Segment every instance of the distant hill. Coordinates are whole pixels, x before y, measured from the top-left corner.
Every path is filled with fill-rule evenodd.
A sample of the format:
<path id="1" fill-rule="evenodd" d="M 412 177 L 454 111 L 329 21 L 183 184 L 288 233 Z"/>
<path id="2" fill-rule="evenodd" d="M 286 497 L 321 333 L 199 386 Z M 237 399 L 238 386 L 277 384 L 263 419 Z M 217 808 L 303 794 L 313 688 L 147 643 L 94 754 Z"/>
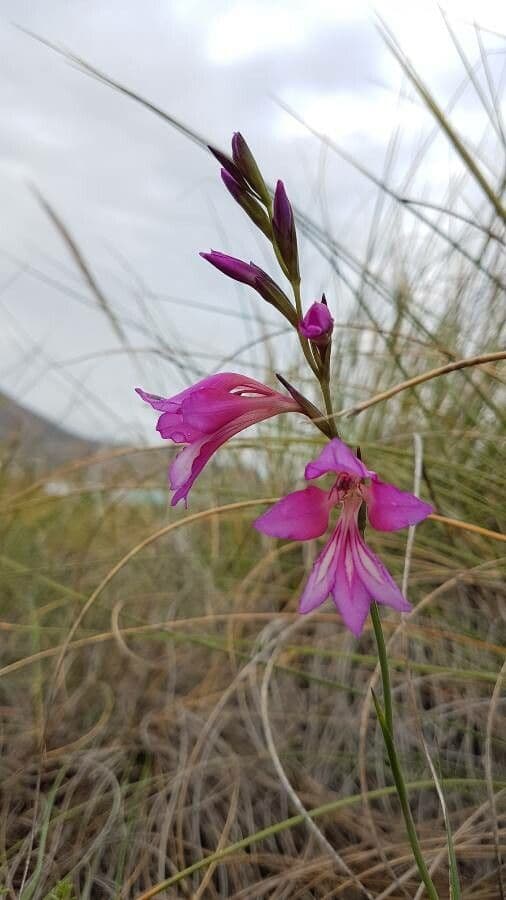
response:
<path id="1" fill-rule="evenodd" d="M 5 394 L 0 392 L 0 457 L 13 458 L 22 465 L 31 464 L 41 468 L 51 468 L 75 459 L 98 451 L 104 446 L 100 443 L 82 438 L 51 422 L 42 416 L 30 411 Z"/>

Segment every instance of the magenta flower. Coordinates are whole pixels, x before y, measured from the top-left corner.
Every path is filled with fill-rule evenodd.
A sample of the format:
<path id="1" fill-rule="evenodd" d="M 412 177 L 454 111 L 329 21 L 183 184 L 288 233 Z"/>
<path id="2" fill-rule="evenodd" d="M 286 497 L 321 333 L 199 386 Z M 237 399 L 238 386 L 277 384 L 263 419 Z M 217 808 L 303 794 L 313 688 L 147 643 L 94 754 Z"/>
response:
<path id="1" fill-rule="evenodd" d="M 183 498 L 186 507 L 188 493 L 194 482 L 206 464 L 219 447 L 236 434 L 254 424 L 283 412 L 302 412 L 300 406 L 293 398 L 285 396 L 265 385 L 245 376 L 233 373 L 220 373 L 205 378 L 189 388 L 171 398 L 164 398 L 136 388 L 136 392 L 155 409 L 162 413 L 157 422 L 157 429 L 162 438 L 171 440 L 175 443 L 188 445 L 173 459 L 169 469 L 169 484 L 174 493 L 171 503 L 173 507 Z"/>
<path id="2" fill-rule="evenodd" d="M 326 346 L 330 339 L 332 333 L 334 322 L 333 318 L 325 302 L 315 301 L 311 306 L 299 324 L 299 333 L 319 346 Z"/>
<path id="3" fill-rule="evenodd" d="M 305 478 L 309 480 L 332 472 L 338 476 L 329 492 L 314 486 L 289 494 L 256 520 L 255 528 L 271 536 L 295 540 L 308 540 L 321 536 L 327 529 L 331 509 L 339 505 L 342 509 L 339 521 L 330 539 L 316 560 L 300 600 L 299 612 L 306 613 L 323 604 L 330 594 L 346 625 L 356 636 L 360 635 L 372 601 L 389 606 L 399 611 L 408 611 L 411 607 L 380 560 L 366 545 L 358 525 L 359 509 L 364 501 L 367 506 L 369 523 L 377 530 L 392 531 L 418 523 L 432 512 L 431 506 L 413 495 L 379 479 L 375 472 L 369 470 L 341 440 L 335 438 L 327 444 L 317 459 L 306 465 Z"/>

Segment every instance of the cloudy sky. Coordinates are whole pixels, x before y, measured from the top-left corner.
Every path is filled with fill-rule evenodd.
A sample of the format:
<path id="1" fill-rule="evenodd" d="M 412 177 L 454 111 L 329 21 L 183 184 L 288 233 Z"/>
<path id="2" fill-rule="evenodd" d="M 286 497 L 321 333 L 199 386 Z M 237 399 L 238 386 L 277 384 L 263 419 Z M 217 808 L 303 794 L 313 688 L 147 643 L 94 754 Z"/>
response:
<path id="1" fill-rule="evenodd" d="M 73 52 L 225 149 L 234 130 L 244 132 L 270 182 L 282 177 L 294 202 L 337 235 L 359 246 L 372 196 L 370 187 L 342 159 L 322 152 L 321 143 L 283 109 L 279 100 L 366 165 L 380 174 L 391 133 L 399 125 L 402 133 L 401 170 L 432 125 L 427 114 L 409 90 L 375 26 L 375 10 L 384 18 L 421 74 L 445 104 L 463 79 L 463 68 L 436 3 L 380 0 L 374 5 L 326 0 L 142 0 L 0 0 L 0 189 L 3 226 L 0 247 L 0 388 L 52 419 L 89 436 L 134 439 L 152 425 L 152 418 L 131 392 L 136 383 L 158 393 L 180 389 L 187 377 L 213 370 L 219 361 L 256 335 L 254 300 L 200 260 L 197 251 L 214 247 L 270 266 L 265 248 L 223 190 L 214 160 L 140 105 L 90 77 L 26 32 Z M 472 24 L 477 19 L 496 66 L 503 63 L 506 12 L 503 0 L 446 0 L 443 4 L 464 48 L 474 60 L 480 54 Z M 122 318 L 130 346 L 142 352 L 125 353 L 59 234 L 36 198 L 35 189 L 47 200 L 73 236 L 109 303 Z M 455 163 L 443 141 L 429 155 L 423 175 L 426 185 L 443 190 Z M 483 125 L 476 99 L 466 93 L 454 113 L 461 131 L 475 136 Z M 187 372 L 148 353 L 156 331 L 168 346 L 189 354 Z M 328 285 L 325 267 L 304 247 L 309 301 Z M 235 369 L 257 360 L 254 351 L 243 352 Z M 279 327 L 270 309 L 262 312 L 270 330 Z"/>

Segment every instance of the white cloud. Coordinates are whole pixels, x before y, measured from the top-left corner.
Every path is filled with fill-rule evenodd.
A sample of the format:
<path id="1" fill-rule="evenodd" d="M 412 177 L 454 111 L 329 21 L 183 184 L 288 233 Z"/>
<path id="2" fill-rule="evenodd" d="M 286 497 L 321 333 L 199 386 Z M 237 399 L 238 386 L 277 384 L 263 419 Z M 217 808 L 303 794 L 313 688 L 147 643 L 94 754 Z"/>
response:
<path id="1" fill-rule="evenodd" d="M 372 86 L 368 92 L 338 91 L 325 93 L 300 90 L 288 92 L 283 98 L 291 108 L 295 110 L 302 120 L 318 132 L 340 142 L 358 137 L 373 144 L 384 146 L 398 126 L 404 134 L 418 133 L 428 120 L 425 110 L 415 103 L 406 99 L 398 101 L 396 97 L 379 87 Z M 280 135 L 284 137 L 299 136 L 307 133 L 306 129 L 288 114 L 282 111 L 277 124 Z"/>
<path id="2" fill-rule="evenodd" d="M 289 2 L 282 0 L 273 3 L 266 0 L 238 0 L 221 11 L 215 10 L 214 15 L 209 18 L 209 27 L 207 35 L 207 56 L 215 64 L 229 64 L 275 51 L 280 52 L 287 48 L 303 45 L 309 37 L 319 30 L 334 24 L 355 21 L 362 17 L 367 8 L 367 3 L 341 3 L 329 0 L 313 0 L 309 8 L 307 2 Z"/>

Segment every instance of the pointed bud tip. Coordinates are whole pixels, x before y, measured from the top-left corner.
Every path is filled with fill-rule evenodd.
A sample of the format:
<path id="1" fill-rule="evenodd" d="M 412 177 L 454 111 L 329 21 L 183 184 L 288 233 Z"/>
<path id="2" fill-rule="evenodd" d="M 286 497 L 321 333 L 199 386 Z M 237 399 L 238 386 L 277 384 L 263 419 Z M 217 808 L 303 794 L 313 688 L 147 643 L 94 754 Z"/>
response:
<path id="1" fill-rule="evenodd" d="M 223 182 L 229 191 L 234 195 L 242 191 L 242 187 L 234 175 L 229 171 L 225 168 L 223 166 L 220 171 L 221 178 Z"/>
<path id="2" fill-rule="evenodd" d="M 273 201 L 272 223 L 274 236 L 286 269 L 285 274 L 293 281 L 300 281 L 298 258 L 297 239 L 293 211 L 282 180 L 277 180 Z"/>

